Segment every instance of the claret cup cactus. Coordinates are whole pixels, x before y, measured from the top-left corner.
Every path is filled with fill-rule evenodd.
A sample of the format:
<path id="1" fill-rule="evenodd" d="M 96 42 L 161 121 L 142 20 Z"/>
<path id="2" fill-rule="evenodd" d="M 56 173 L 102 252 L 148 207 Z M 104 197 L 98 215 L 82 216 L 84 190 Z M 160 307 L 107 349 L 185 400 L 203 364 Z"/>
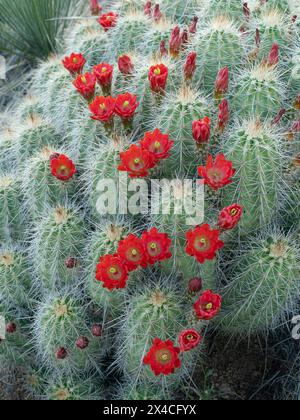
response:
<path id="1" fill-rule="evenodd" d="M 211 338 L 224 340 L 269 335 L 299 311 L 299 198 L 300 124 L 299 22 L 284 1 L 225 1 L 171 0 L 152 1 L 123 0 L 115 2 L 90 2 L 82 16 L 70 20 L 62 50 L 37 66 L 26 88 L 24 99 L 18 99 L 1 115 L 0 150 L 0 315 L 5 318 L 6 339 L 0 337 L 0 366 L 24 367 L 31 397 L 52 400 L 115 399 L 178 399 L 192 394 L 199 366 L 205 372 Z M 205 379 L 200 385 L 199 396 L 206 393 Z"/>

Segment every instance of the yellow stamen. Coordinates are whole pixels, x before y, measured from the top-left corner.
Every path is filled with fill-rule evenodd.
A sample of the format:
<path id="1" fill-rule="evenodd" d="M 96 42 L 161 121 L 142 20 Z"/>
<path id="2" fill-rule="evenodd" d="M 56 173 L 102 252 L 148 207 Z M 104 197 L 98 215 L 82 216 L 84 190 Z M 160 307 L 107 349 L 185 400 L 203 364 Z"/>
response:
<path id="1" fill-rule="evenodd" d="M 77 59 L 75 56 L 73 59 L 73 63 L 75 63 L 76 64 L 78 60 Z"/>
<path id="2" fill-rule="evenodd" d="M 155 149 L 160 149 L 161 144 L 159 143 L 161 142 L 156 141 L 154 145 Z"/>
<path id="3" fill-rule="evenodd" d="M 86 77 L 82 76 L 81 79 L 82 83 L 87 84 L 87 82 Z"/>
<path id="4" fill-rule="evenodd" d="M 141 163 L 140 162 L 140 160 L 141 159 L 138 158 L 134 159 L 134 163 L 137 164 Z"/>
<path id="5" fill-rule="evenodd" d="M 103 103 L 101 104 L 100 105 L 100 109 L 105 110 L 106 109 L 106 105 Z"/>
<path id="6" fill-rule="evenodd" d="M 214 304 L 210 303 L 206 305 L 206 310 L 210 310 L 213 309 L 213 305 Z"/>
<path id="7" fill-rule="evenodd" d="M 234 216 L 238 214 L 238 209 L 235 208 L 230 211 L 230 212 L 232 216 Z"/>
<path id="8" fill-rule="evenodd" d="M 157 248 L 157 244 L 155 243 L 151 243 L 150 248 L 154 250 Z"/>
<path id="9" fill-rule="evenodd" d="M 130 105 L 129 101 L 125 101 L 123 104 L 123 108 L 124 106 L 125 108 L 129 106 Z"/>
<path id="10" fill-rule="evenodd" d="M 138 254 L 138 251 L 135 249 L 132 250 L 132 255 L 135 256 L 139 255 Z"/>
<path id="11" fill-rule="evenodd" d="M 154 71 L 154 72 L 156 75 L 160 75 L 161 73 L 161 72 L 160 68 L 156 68 Z"/>
<path id="12" fill-rule="evenodd" d="M 116 274 L 117 273 L 117 269 L 113 267 L 111 267 L 109 271 L 111 274 Z"/>
<path id="13" fill-rule="evenodd" d="M 108 70 L 107 69 L 106 67 L 102 67 L 102 71 L 101 69 L 102 73 L 104 73 Z"/>

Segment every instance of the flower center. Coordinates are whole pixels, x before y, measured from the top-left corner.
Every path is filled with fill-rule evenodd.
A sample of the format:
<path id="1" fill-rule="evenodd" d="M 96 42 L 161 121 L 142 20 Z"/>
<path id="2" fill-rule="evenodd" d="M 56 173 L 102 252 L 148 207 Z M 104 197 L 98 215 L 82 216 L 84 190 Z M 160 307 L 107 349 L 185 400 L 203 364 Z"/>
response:
<path id="1" fill-rule="evenodd" d="M 123 107 L 126 108 L 130 105 L 129 101 L 125 101 L 123 104 Z"/>
<path id="2" fill-rule="evenodd" d="M 62 165 L 58 170 L 58 173 L 62 175 L 68 175 L 70 172 L 69 168 L 65 167 L 67 166 Z"/>
<path id="3" fill-rule="evenodd" d="M 161 72 L 160 68 L 156 68 L 154 71 L 154 74 L 159 75 L 161 74 Z"/>
<path id="4" fill-rule="evenodd" d="M 111 267 L 109 270 L 110 273 L 112 274 L 116 274 L 117 273 L 117 269 L 115 267 Z"/>
<path id="5" fill-rule="evenodd" d="M 106 109 L 106 105 L 103 103 L 102 103 L 99 105 L 100 109 L 105 110 Z"/>
<path id="6" fill-rule="evenodd" d="M 76 64 L 78 60 L 77 59 L 75 56 L 73 59 L 73 63 Z"/>
<path id="7" fill-rule="evenodd" d="M 160 149 L 161 145 L 159 141 L 156 141 L 154 144 L 154 146 L 156 150 Z"/>
<path id="8" fill-rule="evenodd" d="M 134 161 L 135 165 L 138 165 L 140 163 L 140 159 L 139 158 L 135 158 Z"/>
<path id="9" fill-rule="evenodd" d="M 138 255 L 138 251 L 135 249 L 134 249 L 131 251 L 132 255 L 133 257 L 134 255 L 134 257 Z"/>
<path id="10" fill-rule="evenodd" d="M 156 358 L 157 362 L 164 364 L 166 364 L 171 361 L 171 353 L 170 351 L 166 349 L 162 349 L 162 350 L 157 351 Z"/>
<path id="11" fill-rule="evenodd" d="M 152 250 L 156 250 L 157 248 L 157 244 L 156 243 L 152 243 L 151 242 L 150 247 Z"/>
<path id="12" fill-rule="evenodd" d="M 87 80 L 86 77 L 82 76 L 81 79 L 82 83 L 87 84 Z"/>
<path id="13" fill-rule="evenodd" d="M 107 69 L 106 67 L 102 67 L 101 72 L 104 73 L 108 70 Z"/>
<path id="14" fill-rule="evenodd" d="M 187 340 L 190 341 L 194 340 L 194 335 L 192 334 L 188 334 L 186 337 Z"/>
<path id="15" fill-rule="evenodd" d="M 236 216 L 238 213 L 238 209 L 234 208 L 235 209 L 231 209 L 230 213 L 232 216 Z"/>
<path id="16" fill-rule="evenodd" d="M 208 311 L 213 309 L 213 304 L 212 303 L 208 303 L 205 307 L 206 311 L 207 309 Z"/>
<path id="17" fill-rule="evenodd" d="M 224 177 L 223 178 L 223 174 L 220 170 L 216 169 L 211 169 L 208 173 L 209 177 L 214 181 L 222 181 Z"/>

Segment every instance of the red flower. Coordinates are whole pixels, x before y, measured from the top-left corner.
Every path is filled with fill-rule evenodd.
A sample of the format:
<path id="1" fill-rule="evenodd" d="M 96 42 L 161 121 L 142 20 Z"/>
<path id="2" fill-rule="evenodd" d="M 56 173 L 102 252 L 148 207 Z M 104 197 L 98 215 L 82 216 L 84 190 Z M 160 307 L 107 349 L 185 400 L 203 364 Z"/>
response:
<path id="1" fill-rule="evenodd" d="M 101 15 L 98 21 L 101 26 L 103 27 L 105 32 L 109 30 L 111 28 L 116 26 L 118 17 L 118 14 L 117 14 L 113 12 L 109 12 L 109 13 Z"/>
<path id="2" fill-rule="evenodd" d="M 218 227 L 223 230 L 229 230 L 233 229 L 237 225 L 241 218 L 243 213 L 243 209 L 240 205 L 236 204 L 234 204 L 230 206 L 225 208 L 220 212 L 218 220 Z"/>
<path id="3" fill-rule="evenodd" d="M 196 70 L 196 66 L 197 54 L 196 52 L 192 52 L 188 54 L 184 67 L 184 71 L 185 77 L 187 80 L 191 80 L 193 77 Z"/>
<path id="4" fill-rule="evenodd" d="M 62 62 L 64 66 L 72 75 L 79 74 L 81 73 L 86 61 L 83 55 L 81 54 L 72 53 L 69 57 L 67 55 L 62 61 Z"/>
<path id="5" fill-rule="evenodd" d="M 210 118 L 206 117 L 205 116 L 202 120 L 194 121 L 192 125 L 192 129 L 193 135 L 195 141 L 200 144 L 203 143 L 207 143 L 210 137 L 211 131 L 211 122 Z"/>
<path id="6" fill-rule="evenodd" d="M 130 234 L 127 238 L 119 242 L 118 253 L 119 257 L 124 261 L 129 271 L 134 271 L 140 266 L 146 269 L 147 265 L 147 260 L 143 244 L 141 240 L 136 235 Z"/>
<path id="7" fill-rule="evenodd" d="M 234 175 L 236 171 L 233 167 L 232 162 L 226 160 L 224 154 L 218 154 L 214 162 L 212 155 L 209 155 L 207 161 L 206 166 L 200 166 L 198 169 L 198 173 L 200 177 L 204 178 L 205 184 L 209 185 L 212 189 L 216 190 L 221 188 L 231 183 L 232 181 L 231 179 Z"/>
<path id="8" fill-rule="evenodd" d="M 203 292 L 203 293 L 198 300 L 194 305 L 194 309 L 197 316 L 200 320 L 211 320 L 217 315 L 221 308 L 222 300 L 221 296 L 217 294 L 215 294 L 211 291 L 210 290 Z"/>
<path id="9" fill-rule="evenodd" d="M 113 72 L 113 68 L 114 67 L 109 64 L 105 63 L 102 63 L 93 67 L 93 74 L 94 74 L 100 86 L 105 87 L 110 87 L 112 82 Z"/>
<path id="10" fill-rule="evenodd" d="M 164 233 L 159 233 L 156 228 L 153 228 L 149 231 L 145 231 L 142 235 L 142 239 L 147 256 L 149 264 L 154 264 L 159 261 L 163 261 L 172 257 L 172 252 L 171 254 L 170 249 L 172 242 L 168 235 Z"/>
<path id="11" fill-rule="evenodd" d="M 96 16 L 99 15 L 99 14 L 102 9 L 101 5 L 98 4 L 98 0 L 90 0 L 90 8 L 91 14 Z"/>
<path id="12" fill-rule="evenodd" d="M 268 65 L 271 66 L 277 65 L 279 62 L 279 45 L 275 43 L 274 43 L 269 53 L 268 59 L 267 62 Z"/>
<path id="13" fill-rule="evenodd" d="M 160 5 L 158 4 L 156 4 L 154 8 L 153 15 L 154 20 L 155 22 L 159 22 L 162 17 L 162 14 L 160 9 Z"/>
<path id="14" fill-rule="evenodd" d="M 185 352 L 191 350 L 195 348 L 199 345 L 202 340 L 202 338 L 199 333 L 195 330 L 194 329 L 190 329 L 188 330 L 182 331 L 179 336 L 179 340 L 180 348 L 181 352 Z"/>
<path id="15" fill-rule="evenodd" d="M 225 99 L 223 99 L 220 104 L 219 107 L 218 124 L 218 128 L 222 133 L 229 121 L 229 115 L 230 117 L 229 110 L 229 105 L 227 100 Z"/>
<path id="16" fill-rule="evenodd" d="M 224 67 L 226 68 L 221 69 L 218 74 L 216 79 L 215 86 L 215 91 L 217 95 L 223 94 L 227 92 L 229 84 L 229 71 L 228 67 Z"/>
<path id="17" fill-rule="evenodd" d="M 179 26 L 177 26 L 173 29 L 170 40 L 169 47 L 170 52 L 173 57 L 177 57 L 179 55 L 181 48 L 182 44 L 182 40 L 181 31 Z"/>
<path id="18" fill-rule="evenodd" d="M 66 156 L 62 154 L 61 154 L 54 158 L 50 161 L 51 172 L 53 176 L 62 181 L 67 181 L 72 178 L 77 171 L 75 166 L 72 160 L 71 160 Z"/>
<path id="19" fill-rule="evenodd" d="M 162 132 L 158 129 L 156 129 L 152 132 L 146 132 L 143 139 L 140 142 L 142 149 L 147 150 L 152 154 L 156 162 L 160 161 L 160 160 L 168 158 L 170 156 L 169 152 L 175 142 L 170 141 L 169 135 L 160 133 Z"/>
<path id="20" fill-rule="evenodd" d="M 213 260 L 216 256 L 216 252 L 224 246 L 224 243 L 219 239 L 220 231 L 218 230 L 212 230 L 209 224 L 203 224 L 202 226 L 198 226 L 193 230 L 188 231 L 186 234 L 186 238 L 187 242 L 186 251 L 187 254 L 196 258 L 198 262 L 203 263 L 207 260 Z"/>
<path id="21" fill-rule="evenodd" d="M 132 145 L 129 150 L 120 154 L 121 164 L 118 168 L 121 172 L 122 171 L 128 172 L 131 178 L 143 177 L 147 177 L 150 169 L 154 167 L 155 163 L 152 154 L 147 151 L 136 145 Z"/>
<path id="22" fill-rule="evenodd" d="M 160 65 L 152 66 L 149 71 L 149 75 L 148 75 L 152 91 L 156 92 L 157 93 L 164 91 L 166 87 L 168 76 L 168 68 L 163 64 L 158 64 Z"/>
<path id="23" fill-rule="evenodd" d="M 102 121 L 100 122 L 106 123 L 110 121 L 114 114 L 115 106 L 115 99 L 110 96 L 109 97 L 99 96 L 95 98 L 95 99 L 89 106 L 90 110 L 93 114 L 92 119 Z"/>
<path id="24" fill-rule="evenodd" d="M 130 57 L 126 55 L 122 55 L 124 56 L 119 57 L 118 62 L 118 66 L 121 73 L 127 75 L 132 73 L 134 69 L 134 67 Z"/>
<path id="25" fill-rule="evenodd" d="M 78 75 L 74 82 L 73 83 L 78 92 L 85 98 L 90 101 L 93 97 L 95 92 L 96 78 L 93 74 L 87 73 L 83 75 Z"/>
<path id="26" fill-rule="evenodd" d="M 180 352 L 179 348 L 174 346 L 173 342 L 170 340 L 163 341 L 157 338 L 153 340 L 153 344 L 146 356 L 144 357 L 143 362 L 144 364 L 149 365 L 156 376 L 159 376 L 160 374 L 167 375 L 174 373 L 175 369 L 181 367 L 181 362 L 178 356 Z"/>
<path id="27" fill-rule="evenodd" d="M 152 3 L 151 1 L 147 1 L 144 7 L 144 14 L 147 16 L 151 16 L 152 14 Z"/>
<path id="28" fill-rule="evenodd" d="M 123 119 L 129 119 L 133 118 L 135 112 L 139 105 L 138 101 L 137 100 L 137 96 L 129 93 L 124 93 L 126 94 L 121 94 L 116 98 L 115 105 L 115 113 L 118 115 Z"/>
<path id="29" fill-rule="evenodd" d="M 121 289 L 125 288 L 128 278 L 128 269 L 125 263 L 119 256 L 115 255 L 106 255 L 102 257 L 101 256 L 100 261 L 97 265 L 96 270 L 96 280 L 104 283 L 103 286 L 110 290 L 117 289 Z"/>

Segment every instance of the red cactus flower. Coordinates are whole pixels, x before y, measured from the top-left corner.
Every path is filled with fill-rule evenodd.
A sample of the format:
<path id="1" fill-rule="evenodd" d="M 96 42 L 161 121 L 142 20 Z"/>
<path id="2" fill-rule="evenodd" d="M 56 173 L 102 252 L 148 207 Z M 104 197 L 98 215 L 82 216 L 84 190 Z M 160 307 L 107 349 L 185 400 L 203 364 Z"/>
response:
<path id="1" fill-rule="evenodd" d="M 60 154 L 57 158 L 53 158 L 50 162 L 51 172 L 53 176 L 62 181 L 67 181 L 71 179 L 77 171 L 73 161 L 63 154 Z"/>
<path id="2" fill-rule="evenodd" d="M 158 129 L 156 129 L 152 132 L 146 132 L 143 139 L 140 142 L 142 149 L 146 150 L 152 154 L 156 162 L 160 162 L 158 161 L 168 158 L 170 155 L 170 150 L 174 144 L 170 139 L 169 135 L 160 133 L 162 132 Z"/>
<path id="3" fill-rule="evenodd" d="M 228 101 L 225 99 L 223 99 L 220 104 L 219 106 L 218 123 L 218 130 L 222 132 L 223 132 L 229 121 L 230 114 L 229 105 Z"/>
<path id="4" fill-rule="evenodd" d="M 225 67 L 221 69 L 218 74 L 215 83 L 215 89 L 216 95 L 221 95 L 227 92 L 228 91 L 229 83 L 229 71 L 228 67 Z"/>
<path id="5" fill-rule="evenodd" d="M 170 53 L 173 57 L 178 57 L 179 54 L 182 46 L 182 38 L 181 31 L 179 26 L 177 26 L 173 29 L 170 39 L 169 47 Z"/>
<path id="6" fill-rule="evenodd" d="M 234 204 L 230 206 L 225 208 L 220 212 L 218 220 L 218 227 L 223 230 L 229 230 L 233 229 L 237 225 L 241 218 L 243 213 L 243 209 L 240 205 L 236 204 Z"/>
<path id="7" fill-rule="evenodd" d="M 93 73 L 95 76 L 99 85 L 102 87 L 111 87 L 112 80 L 113 76 L 113 71 L 114 67 L 109 64 L 105 63 L 103 63 L 96 65 L 93 69 Z"/>
<path id="8" fill-rule="evenodd" d="M 66 56 L 62 61 L 62 62 L 64 66 L 72 75 L 81 74 L 86 61 L 83 55 L 81 54 L 72 53 L 70 56 Z"/>
<path id="9" fill-rule="evenodd" d="M 189 31 L 191 34 L 195 34 L 197 31 L 197 27 L 199 19 L 197 16 L 195 16 L 192 21 L 189 27 Z"/>
<path id="10" fill-rule="evenodd" d="M 68 354 L 67 350 L 63 347 L 60 347 L 56 350 L 55 355 L 58 360 L 63 360 L 67 358 Z"/>
<path id="11" fill-rule="evenodd" d="M 159 261 L 163 261 L 172 257 L 172 252 L 171 254 L 170 249 L 172 242 L 168 235 L 164 233 L 159 233 L 156 228 L 153 228 L 149 231 L 145 231 L 142 235 L 142 239 L 147 256 L 148 259 L 148 263 L 152 265 Z"/>
<path id="12" fill-rule="evenodd" d="M 103 287 L 104 287 L 110 290 L 117 289 L 121 289 L 125 288 L 128 278 L 128 269 L 124 261 L 117 255 L 106 255 L 101 257 L 99 262 L 96 268 L 96 280 L 103 283 Z"/>
<path id="13" fill-rule="evenodd" d="M 208 142 L 210 137 L 211 131 L 211 122 L 210 118 L 206 117 L 203 118 L 203 119 L 196 121 L 193 122 L 192 127 L 193 137 L 196 142 L 200 144 Z"/>
<path id="14" fill-rule="evenodd" d="M 174 373 L 175 369 L 181 367 L 181 362 L 178 356 L 180 352 L 179 348 L 174 346 L 173 342 L 170 340 L 163 341 L 157 338 L 153 340 L 153 344 L 146 356 L 144 357 L 143 362 L 144 364 L 149 365 L 156 376 L 159 376 L 160 374 L 167 375 Z"/>
<path id="15" fill-rule="evenodd" d="M 115 27 L 117 23 L 118 18 L 118 14 L 117 14 L 113 12 L 109 12 L 109 13 L 101 15 L 98 21 L 99 23 L 103 28 L 105 32 L 106 32 L 113 27 Z"/>
<path id="16" fill-rule="evenodd" d="M 122 55 L 124 56 L 120 56 L 118 60 L 118 66 L 119 70 L 122 74 L 127 75 L 132 74 L 133 70 L 134 70 L 134 66 L 130 57 L 126 55 Z"/>
<path id="17" fill-rule="evenodd" d="M 196 330 L 192 329 L 188 329 L 181 332 L 179 336 L 179 343 L 181 352 L 184 352 L 189 351 L 195 348 L 199 345 L 202 340 L 202 338 L 200 335 Z"/>
<path id="18" fill-rule="evenodd" d="M 121 94 L 116 98 L 115 105 L 115 113 L 121 117 L 123 119 L 129 119 L 133 118 L 134 115 L 137 108 L 138 108 L 139 104 L 137 100 L 137 96 L 129 93 L 124 93 L 126 94 Z"/>
<path id="19" fill-rule="evenodd" d="M 89 341 L 87 337 L 83 336 L 82 336 L 77 339 L 75 344 L 78 349 L 82 350 L 86 349 L 89 345 Z"/>
<path id="20" fill-rule="evenodd" d="M 168 69 L 164 64 L 160 64 L 158 65 L 152 66 L 149 71 L 149 75 L 148 75 L 152 91 L 157 93 L 161 93 L 165 90 L 168 78 Z"/>
<path id="21" fill-rule="evenodd" d="M 91 334 L 95 337 L 101 337 L 103 332 L 103 330 L 102 326 L 98 324 L 94 324 L 93 326 L 92 324 L 91 330 Z"/>
<path id="22" fill-rule="evenodd" d="M 204 292 L 203 293 L 198 300 L 194 305 L 194 309 L 197 317 L 201 320 L 207 320 L 207 321 L 212 319 L 217 315 L 221 308 L 222 302 L 222 298 L 219 294 L 215 294 L 210 290 Z"/>
<path id="23" fill-rule="evenodd" d="M 156 4 L 154 8 L 153 15 L 154 20 L 155 22 L 159 22 L 161 20 L 162 16 L 161 10 L 160 9 L 160 5 L 158 4 Z"/>
<path id="24" fill-rule="evenodd" d="M 279 45 L 275 43 L 274 43 L 269 53 L 268 59 L 267 60 L 267 64 L 270 66 L 274 66 L 278 64 L 279 62 Z"/>
<path id="25" fill-rule="evenodd" d="M 78 75 L 74 82 L 73 83 L 78 92 L 86 99 L 88 100 L 88 101 L 92 99 L 95 93 L 96 78 L 93 74 L 87 73 L 83 75 Z"/>
<path id="26" fill-rule="evenodd" d="M 100 12 L 102 9 L 101 5 L 98 2 L 98 0 L 90 0 L 90 10 L 92 15 L 97 16 L 98 16 Z"/>
<path id="27" fill-rule="evenodd" d="M 142 240 L 135 235 L 131 234 L 126 238 L 119 242 L 118 250 L 118 254 L 125 263 L 129 271 L 135 271 L 140 265 L 143 269 L 147 267 L 147 259 Z"/>
<path id="28" fill-rule="evenodd" d="M 100 121 L 104 123 L 105 123 L 109 122 L 112 118 L 114 114 L 115 108 L 115 99 L 110 96 L 109 97 L 99 96 L 95 98 L 95 100 L 90 104 L 89 108 L 93 115 L 91 117 L 92 119 Z"/>
<path id="29" fill-rule="evenodd" d="M 206 166 L 200 166 L 198 169 L 199 176 L 203 178 L 205 183 L 215 190 L 219 189 L 231 183 L 232 182 L 232 178 L 236 172 L 231 161 L 226 161 L 224 154 L 218 154 L 214 162 L 212 155 L 209 155 L 207 161 Z"/>
<path id="30" fill-rule="evenodd" d="M 162 40 L 160 43 L 160 53 L 161 57 L 167 56 L 168 55 L 168 51 L 166 47 L 166 41 Z"/>
<path id="31" fill-rule="evenodd" d="M 155 165 L 154 159 L 151 153 L 146 150 L 144 150 L 140 147 L 136 145 L 132 145 L 129 150 L 120 154 L 121 164 L 118 168 L 119 172 L 120 171 L 128 172 L 131 178 L 138 178 L 147 177 L 150 169 L 152 169 Z"/>
<path id="32" fill-rule="evenodd" d="M 187 80 L 191 80 L 193 77 L 196 70 L 196 66 L 197 54 L 196 52 L 192 52 L 188 54 L 184 67 L 184 71 L 185 79 Z"/>
<path id="33" fill-rule="evenodd" d="M 147 16 L 152 16 L 152 3 L 151 1 L 147 1 L 144 7 L 144 14 Z"/>
<path id="34" fill-rule="evenodd" d="M 199 263 L 203 264 L 207 260 L 213 260 L 216 256 L 216 252 L 224 246 L 224 243 L 219 239 L 220 231 L 211 229 L 210 224 L 204 224 L 199 226 L 194 229 L 187 232 L 186 237 L 187 242 L 186 251 L 187 254 L 196 258 Z"/>

